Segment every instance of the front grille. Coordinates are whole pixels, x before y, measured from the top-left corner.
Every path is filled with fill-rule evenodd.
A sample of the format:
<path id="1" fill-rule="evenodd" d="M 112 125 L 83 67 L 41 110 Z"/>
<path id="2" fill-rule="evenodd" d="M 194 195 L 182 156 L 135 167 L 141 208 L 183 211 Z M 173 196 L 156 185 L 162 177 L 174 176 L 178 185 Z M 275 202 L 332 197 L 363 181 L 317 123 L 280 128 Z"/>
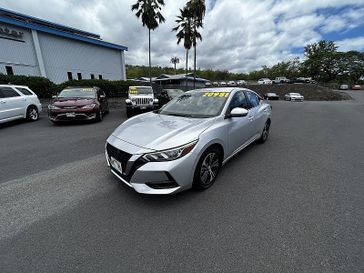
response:
<path id="1" fill-rule="evenodd" d="M 121 163 L 123 171 L 126 170 L 126 166 L 128 161 L 131 157 L 132 155 L 123 151 L 120 150 L 113 146 L 108 143 L 106 148 L 108 155 L 113 157 Z"/>
<path id="2" fill-rule="evenodd" d="M 136 101 L 135 101 L 137 105 L 145 105 L 150 103 L 150 99 L 148 98 L 136 98 Z"/>

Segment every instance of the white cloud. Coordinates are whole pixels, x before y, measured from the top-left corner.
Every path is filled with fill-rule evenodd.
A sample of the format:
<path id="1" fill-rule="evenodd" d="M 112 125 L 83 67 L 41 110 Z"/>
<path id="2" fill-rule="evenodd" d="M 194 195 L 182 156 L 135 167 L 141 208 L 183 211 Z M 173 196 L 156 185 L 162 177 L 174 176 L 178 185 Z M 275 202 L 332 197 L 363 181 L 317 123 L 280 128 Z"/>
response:
<path id="1" fill-rule="evenodd" d="M 341 40 L 336 42 L 336 43 L 338 46 L 340 51 L 348 51 L 353 50 L 360 51 L 364 51 L 364 36 L 360 37 Z"/>
<path id="2" fill-rule="evenodd" d="M 273 65 L 277 62 L 299 56 L 297 49 L 301 49 L 309 43 L 317 42 L 328 34 L 334 32 L 345 33 L 348 29 L 355 28 L 364 24 L 364 0 L 358 0 L 243 0 L 207 0 L 207 11 L 202 32 L 203 40 L 198 46 L 198 67 L 229 70 L 234 71 L 249 71 L 259 68 L 264 65 Z M 97 33 L 105 40 L 125 45 L 129 47 L 126 57 L 129 64 L 147 64 L 148 42 L 147 30 L 143 28 L 141 22 L 130 10 L 131 6 L 136 0 L 50 0 L 46 1 L 36 0 L 0 0 L 0 6 L 23 13 L 43 18 L 55 22 Z M 167 23 L 161 24 L 152 34 L 152 60 L 154 65 L 172 65 L 168 62 L 172 56 L 179 56 L 181 68 L 185 62 L 185 52 L 183 46 L 176 44 L 175 34 L 170 31 L 175 25 L 175 20 L 180 8 L 185 4 L 187 0 L 166 0 L 166 5 L 162 11 Z M 340 51 L 352 49 L 363 50 L 363 37 L 339 40 Z M 328 9 L 335 9 L 340 11 L 333 14 L 329 13 Z M 192 67 L 192 50 L 189 63 Z"/>

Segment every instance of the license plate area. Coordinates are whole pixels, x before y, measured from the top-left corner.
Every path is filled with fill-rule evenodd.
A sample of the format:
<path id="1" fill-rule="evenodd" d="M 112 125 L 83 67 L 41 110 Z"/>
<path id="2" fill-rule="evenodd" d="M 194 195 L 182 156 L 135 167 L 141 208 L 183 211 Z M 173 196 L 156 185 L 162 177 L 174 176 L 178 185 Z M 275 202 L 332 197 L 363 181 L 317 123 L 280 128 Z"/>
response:
<path id="1" fill-rule="evenodd" d="M 66 113 L 66 117 L 76 117 L 76 114 L 73 112 L 69 112 L 71 113 Z"/>

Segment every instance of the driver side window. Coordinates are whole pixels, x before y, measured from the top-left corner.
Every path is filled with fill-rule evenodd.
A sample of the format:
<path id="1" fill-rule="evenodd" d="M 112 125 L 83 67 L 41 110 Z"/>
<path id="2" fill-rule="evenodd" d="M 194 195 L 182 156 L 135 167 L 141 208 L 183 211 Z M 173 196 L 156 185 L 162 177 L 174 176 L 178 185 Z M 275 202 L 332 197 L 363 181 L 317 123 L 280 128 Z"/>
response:
<path id="1" fill-rule="evenodd" d="M 248 103 L 246 98 L 243 92 L 241 91 L 237 91 L 239 92 L 235 93 L 231 101 L 230 102 L 229 108 L 230 112 L 233 108 L 239 107 L 243 108 L 248 109 Z"/>

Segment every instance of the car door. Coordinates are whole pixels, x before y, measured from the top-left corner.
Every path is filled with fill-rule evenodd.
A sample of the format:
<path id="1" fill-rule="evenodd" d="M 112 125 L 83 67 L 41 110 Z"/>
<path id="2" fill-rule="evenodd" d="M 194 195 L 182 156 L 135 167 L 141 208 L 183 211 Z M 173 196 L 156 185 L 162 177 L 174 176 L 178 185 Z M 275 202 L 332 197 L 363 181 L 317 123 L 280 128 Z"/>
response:
<path id="1" fill-rule="evenodd" d="M 20 94 L 10 87 L 0 87 L 0 115 L 1 119 L 5 119 L 14 117 L 19 116 L 24 116 L 25 112 L 26 104 L 26 98 L 20 95 Z"/>
<path id="2" fill-rule="evenodd" d="M 258 134 L 260 135 L 264 125 L 265 120 L 265 115 L 267 110 L 266 107 L 261 107 L 262 104 L 260 99 L 256 93 L 250 91 L 246 91 L 245 93 L 248 100 L 250 110 L 249 108 L 248 118 L 251 124 L 251 129 L 252 137 Z"/>
<path id="3" fill-rule="evenodd" d="M 231 117 L 227 119 L 228 123 L 228 129 L 229 151 L 230 155 L 234 153 L 235 151 L 248 142 L 251 137 L 251 123 L 247 116 L 245 117 Z M 239 107 L 246 108 L 248 107 L 248 103 L 247 98 L 243 91 L 237 91 L 233 96 L 230 102 L 228 111 L 230 112 L 233 108 Z"/>

